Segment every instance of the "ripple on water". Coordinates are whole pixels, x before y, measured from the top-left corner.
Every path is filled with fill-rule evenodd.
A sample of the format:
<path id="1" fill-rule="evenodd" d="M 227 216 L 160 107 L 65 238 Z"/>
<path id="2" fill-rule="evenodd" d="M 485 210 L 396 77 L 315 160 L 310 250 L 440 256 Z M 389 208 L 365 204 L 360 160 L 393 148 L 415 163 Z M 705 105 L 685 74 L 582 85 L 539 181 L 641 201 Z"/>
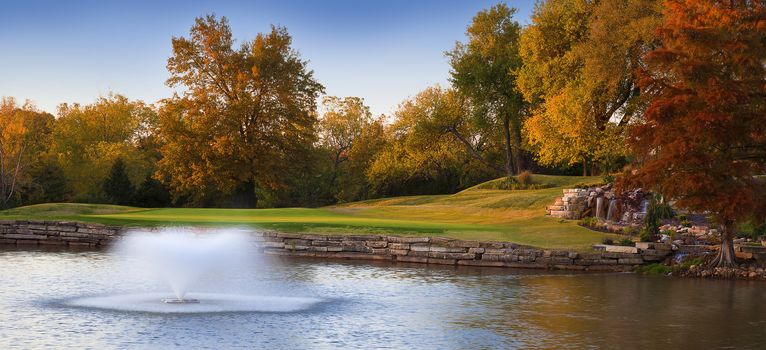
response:
<path id="1" fill-rule="evenodd" d="M 231 294 L 213 293 L 193 293 L 187 297 L 197 299 L 200 303 L 190 304 L 171 304 L 162 302 L 162 299 L 174 298 L 172 294 L 164 293 L 137 293 L 135 294 L 120 294 L 82 297 L 65 300 L 62 305 L 76 307 L 131 312 L 168 313 L 225 313 L 234 312 L 287 313 L 307 310 L 322 302 L 322 299 L 306 297 L 287 297 Z"/>

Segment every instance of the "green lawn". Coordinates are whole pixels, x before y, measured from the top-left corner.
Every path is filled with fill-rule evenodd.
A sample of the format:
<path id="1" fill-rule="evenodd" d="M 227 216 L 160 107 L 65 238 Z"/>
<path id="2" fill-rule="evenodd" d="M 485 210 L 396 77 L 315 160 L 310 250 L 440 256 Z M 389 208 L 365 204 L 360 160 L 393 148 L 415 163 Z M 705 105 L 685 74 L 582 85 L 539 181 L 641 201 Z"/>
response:
<path id="1" fill-rule="evenodd" d="M 307 232 L 325 234 L 383 234 L 443 236 L 462 239 L 509 241 L 521 244 L 547 248 L 587 249 L 590 244 L 598 243 L 607 235 L 582 228 L 572 222 L 546 217 L 544 208 L 560 195 L 562 189 L 581 183 L 596 183 L 598 178 L 534 175 L 534 181 L 557 186 L 539 190 L 501 190 L 473 188 L 451 195 L 410 196 L 371 200 L 321 208 L 239 209 L 203 209 L 181 208 L 148 209 L 118 206 L 68 203 L 36 205 L 0 211 L 0 219 L 72 220 L 124 225 L 170 225 L 247 226 L 289 232 Z M 492 188 L 491 183 L 480 188 Z"/>

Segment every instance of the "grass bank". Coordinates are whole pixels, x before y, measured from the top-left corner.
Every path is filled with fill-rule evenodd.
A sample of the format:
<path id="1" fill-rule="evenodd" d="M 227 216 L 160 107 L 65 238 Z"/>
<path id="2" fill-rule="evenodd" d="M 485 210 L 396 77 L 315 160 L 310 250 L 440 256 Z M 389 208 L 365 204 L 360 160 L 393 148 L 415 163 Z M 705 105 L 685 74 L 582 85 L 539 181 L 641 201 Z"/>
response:
<path id="1" fill-rule="evenodd" d="M 410 196 L 371 200 L 321 208 L 236 209 L 171 208 L 149 209 L 119 206 L 69 203 L 36 205 L 0 211 L 0 219 L 70 220 L 134 226 L 153 225 L 178 225 L 245 226 L 289 232 L 306 232 L 332 234 L 385 234 L 441 236 L 470 240 L 508 241 L 545 248 L 587 249 L 591 244 L 600 242 L 606 236 L 615 236 L 583 229 L 572 222 L 546 217 L 544 209 L 560 194 L 562 189 L 584 183 L 597 183 L 599 178 L 534 175 L 534 181 L 547 184 L 549 188 L 533 190 L 493 190 L 493 183 L 489 182 L 451 195 Z"/>

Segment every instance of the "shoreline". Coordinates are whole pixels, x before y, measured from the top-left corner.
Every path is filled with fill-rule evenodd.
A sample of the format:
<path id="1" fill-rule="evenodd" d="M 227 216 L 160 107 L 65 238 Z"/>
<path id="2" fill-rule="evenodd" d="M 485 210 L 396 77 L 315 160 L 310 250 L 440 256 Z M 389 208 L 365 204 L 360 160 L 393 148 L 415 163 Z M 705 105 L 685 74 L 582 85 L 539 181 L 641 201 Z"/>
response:
<path id="1" fill-rule="evenodd" d="M 671 255 L 670 251 L 650 249 L 637 249 L 633 252 L 614 252 L 600 251 L 584 252 L 535 248 L 508 242 L 458 240 L 441 237 L 416 237 L 385 235 L 327 235 L 254 231 L 252 237 L 259 250 L 265 255 L 292 256 L 326 259 L 369 260 L 445 265 L 583 271 L 599 271 L 622 272 L 632 271 L 639 266 L 664 260 Z M 53 246 L 79 248 L 96 248 L 108 246 L 127 232 L 137 228 L 68 221 L 0 220 L 0 245 L 29 246 Z"/>

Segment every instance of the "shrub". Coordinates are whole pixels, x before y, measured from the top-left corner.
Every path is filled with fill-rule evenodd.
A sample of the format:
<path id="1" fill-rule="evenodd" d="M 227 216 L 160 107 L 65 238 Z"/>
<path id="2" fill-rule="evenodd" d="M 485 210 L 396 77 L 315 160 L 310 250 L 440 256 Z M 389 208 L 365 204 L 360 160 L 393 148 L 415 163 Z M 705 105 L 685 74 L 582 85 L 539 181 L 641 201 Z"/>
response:
<path id="1" fill-rule="evenodd" d="M 517 175 L 516 179 L 519 184 L 523 186 L 527 186 L 531 185 L 533 181 L 531 172 L 525 170 L 521 172 L 521 173 Z"/>
<path id="2" fill-rule="evenodd" d="M 616 178 L 612 175 L 608 173 L 603 176 L 602 181 L 606 184 L 614 183 L 615 179 Z"/>
<path id="3" fill-rule="evenodd" d="M 631 239 L 625 238 L 623 239 L 621 239 L 618 243 L 618 245 L 623 246 L 635 246 L 635 244 Z"/>
<path id="4" fill-rule="evenodd" d="M 598 219 L 594 217 L 585 217 L 580 221 L 580 225 L 582 226 L 589 227 L 596 227 L 598 223 Z"/>
<path id="5" fill-rule="evenodd" d="M 641 242 L 650 242 L 654 241 L 655 233 L 650 229 L 645 227 L 640 230 L 639 234 L 639 238 Z"/>
<path id="6" fill-rule="evenodd" d="M 614 243 L 615 242 L 611 239 L 607 237 L 606 237 L 602 239 L 602 244 L 609 245 L 613 245 Z"/>
<path id="7" fill-rule="evenodd" d="M 692 222 L 688 220 L 683 220 L 679 223 L 684 227 L 690 227 L 692 226 Z"/>
<path id="8" fill-rule="evenodd" d="M 630 226 L 627 226 L 622 228 L 622 233 L 626 235 L 631 236 L 635 235 L 638 233 L 638 229 L 634 227 Z"/>

